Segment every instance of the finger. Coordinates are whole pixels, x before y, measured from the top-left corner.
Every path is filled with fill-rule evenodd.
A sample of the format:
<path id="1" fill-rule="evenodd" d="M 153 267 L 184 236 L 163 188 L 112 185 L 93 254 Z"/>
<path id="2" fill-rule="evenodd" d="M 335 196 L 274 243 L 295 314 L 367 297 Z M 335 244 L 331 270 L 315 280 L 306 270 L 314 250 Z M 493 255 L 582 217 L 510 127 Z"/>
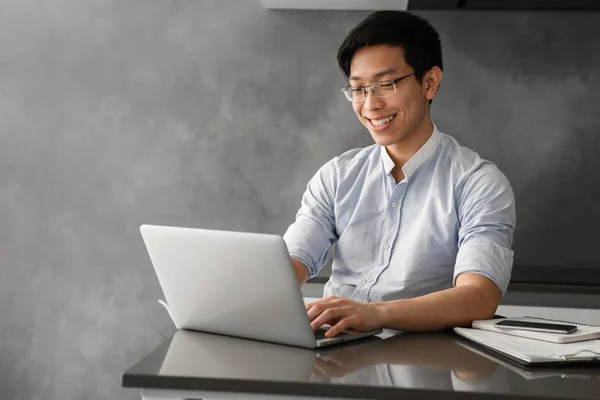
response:
<path id="1" fill-rule="evenodd" d="M 331 320 L 336 319 L 344 318 L 344 309 L 336 308 L 331 308 L 324 311 L 314 318 L 312 320 L 311 325 L 314 331 L 323 325 L 327 323 Z"/>
<path id="2" fill-rule="evenodd" d="M 340 300 L 344 300 L 340 298 L 335 296 L 329 296 L 327 297 L 326 297 L 316 301 L 315 303 L 331 303 Z"/>
<path id="3" fill-rule="evenodd" d="M 328 309 L 334 308 L 338 308 L 347 306 L 347 300 L 336 298 L 338 297 L 328 297 L 328 298 L 315 302 L 311 303 L 309 308 L 307 308 L 307 312 L 309 317 L 309 320 L 312 321 L 319 315 Z"/>
<path id="4" fill-rule="evenodd" d="M 334 325 L 329 329 L 327 331 L 325 334 L 326 337 L 333 337 L 337 335 L 344 330 L 350 328 L 353 324 L 356 318 L 355 316 L 345 318 L 341 319 L 338 323 Z"/>
<path id="5" fill-rule="evenodd" d="M 329 296 L 323 300 L 324 303 L 329 305 L 333 305 L 340 306 L 347 305 L 351 303 L 349 300 L 333 296 Z"/>
<path id="6" fill-rule="evenodd" d="M 338 323 L 341 319 L 339 318 L 333 318 L 329 320 L 325 323 L 331 326 L 333 326 Z"/>
<path id="7" fill-rule="evenodd" d="M 312 321 L 327 310 L 332 308 L 335 307 L 328 303 L 317 303 L 319 304 L 314 304 L 307 312 L 310 321 Z"/>
<path id="8" fill-rule="evenodd" d="M 330 299 L 329 297 L 327 298 L 311 302 L 306 304 L 306 309 L 307 311 L 316 305 L 321 304 L 325 304 L 329 303 Z"/>

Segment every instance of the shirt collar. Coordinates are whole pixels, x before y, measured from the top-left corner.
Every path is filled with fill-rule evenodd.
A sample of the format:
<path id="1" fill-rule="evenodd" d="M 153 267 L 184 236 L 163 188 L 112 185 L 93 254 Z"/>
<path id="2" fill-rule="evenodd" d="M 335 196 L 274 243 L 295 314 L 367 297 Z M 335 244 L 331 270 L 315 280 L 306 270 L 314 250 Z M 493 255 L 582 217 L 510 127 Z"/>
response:
<path id="1" fill-rule="evenodd" d="M 404 176 L 407 179 L 434 154 L 437 149 L 441 138 L 441 134 L 434 123 L 433 126 L 433 132 L 431 136 L 427 141 L 408 161 L 402 168 Z M 389 175 L 395 166 L 394 162 L 390 157 L 386 150 L 385 146 L 381 146 L 381 156 L 385 172 Z"/>

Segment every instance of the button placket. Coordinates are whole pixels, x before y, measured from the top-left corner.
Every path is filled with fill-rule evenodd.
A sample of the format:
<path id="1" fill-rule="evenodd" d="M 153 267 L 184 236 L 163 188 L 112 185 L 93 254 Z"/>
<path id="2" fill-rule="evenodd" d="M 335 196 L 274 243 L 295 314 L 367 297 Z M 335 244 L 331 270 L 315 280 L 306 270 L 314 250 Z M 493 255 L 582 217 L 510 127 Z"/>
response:
<path id="1" fill-rule="evenodd" d="M 393 198 L 400 198 L 397 202 L 395 200 L 390 203 L 391 209 L 388 209 L 389 221 L 393 221 L 393 227 L 391 231 L 388 231 L 387 243 L 383 246 L 386 251 L 391 249 L 391 245 L 395 240 L 397 236 L 399 229 L 401 215 L 396 211 L 401 209 L 399 208 L 400 203 L 405 198 L 407 184 L 405 182 L 401 182 L 394 191 L 392 195 Z M 388 263 L 390 255 L 391 257 L 391 252 L 386 253 Z M 400 194 L 396 193 L 396 189 L 400 191 Z"/>

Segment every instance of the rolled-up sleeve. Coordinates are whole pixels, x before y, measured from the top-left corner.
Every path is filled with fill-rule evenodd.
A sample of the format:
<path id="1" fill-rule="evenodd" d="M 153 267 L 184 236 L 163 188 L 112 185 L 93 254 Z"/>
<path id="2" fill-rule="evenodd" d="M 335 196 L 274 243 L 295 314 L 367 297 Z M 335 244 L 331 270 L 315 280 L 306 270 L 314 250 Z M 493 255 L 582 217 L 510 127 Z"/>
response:
<path id="1" fill-rule="evenodd" d="M 454 284 L 459 275 L 466 272 L 479 274 L 493 280 L 504 296 L 509 283 L 513 264 L 513 254 L 512 247 L 513 235 L 516 224 L 516 212 L 514 194 L 509 182 L 505 175 L 492 163 L 484 163 L 469 176 L 463 187 L 458 208 L 460 226 L 458 234 L 458 251 L 454 271 Z"/>
<path id="2" fill-rule="evenodd" d="M 335 165 L 335 158 L 322 167 L 309 182 L 302 198 L 301 205 L 294 223 L 290 225 L 283 237 L 286 243 L 290 257 L 302 262 L 308 269 L 311 278 L 318 274 L 326 263 L 329 249 L 338 239 L 335 227 L 334 203 L 337 180 L 337 173 Z"/>

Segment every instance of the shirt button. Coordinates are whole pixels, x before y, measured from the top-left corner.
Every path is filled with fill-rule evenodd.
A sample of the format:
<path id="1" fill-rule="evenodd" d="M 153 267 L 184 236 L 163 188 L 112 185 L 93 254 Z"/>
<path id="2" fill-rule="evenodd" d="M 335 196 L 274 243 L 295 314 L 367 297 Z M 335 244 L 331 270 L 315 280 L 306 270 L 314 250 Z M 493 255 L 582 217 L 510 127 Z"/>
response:
<path id="1" fill-rule="evenodd" d="M 394 202 L 390 205 L 394 208 L 396 208 L 398 204 L 396 203 L 398 202 Z"/>
<path id="2" fill-rule="evenodd" d="M 384 250 L 385 248 L 386 250 L 390 248 L 390 245 L 389 244 L 385 244 L 384 246 Z"/>
<path id="3" fill-rule="evenodd" d="M 369 276 L 370 277 L 367 277 L 366 281 L 368 282 L 372 282 L 373 281 L 373 277 Z"/>

